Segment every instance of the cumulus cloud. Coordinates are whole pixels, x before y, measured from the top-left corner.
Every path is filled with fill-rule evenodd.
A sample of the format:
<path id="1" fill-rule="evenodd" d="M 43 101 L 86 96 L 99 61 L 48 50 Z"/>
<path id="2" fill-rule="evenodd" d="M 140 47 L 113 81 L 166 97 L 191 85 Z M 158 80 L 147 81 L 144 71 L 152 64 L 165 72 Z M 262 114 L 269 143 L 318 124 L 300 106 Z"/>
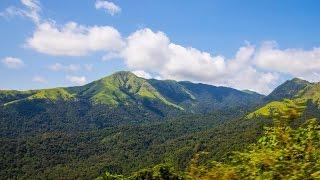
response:
<path id="1" fill-rule="evenodd" d="M 19 16 L 29 17 L 36 25 L 36 29 L 32 36 L 26 40 L 26 46 L 41 53 L 58 56 L 84 56 L 91 52 L 99 51 L 110 52 L 117 51 L 123 47 L 124 43 L 120 34 L 116 29 L 110 26 L 88 26 L 80 25 L 75 22 L 69 22 L 63 25 L 58 25 L 52 20 L 45 20 L 40 17 L 41 8 L 39 0 L 20 0 L 24 8 L 20 8 L 12 6 L 0 13 L 0 16 L 6 17 Z M 108 5 L 107 1 L 97 1 L 98 6 L 99 8 L 110 7 L 112 11 L 111 5 Z M 112 12 L 116 12 L 114 9 Z"/>
<path id="2" fill-rule="evenodd" d="M 38 0 L 21 0 L 25 8 L 21 9 L 14 7 L 10 7 L 0 14 L 2 16 L 27 16 L 35 22 L 36 28 L 32 36 L 26 40 L 26 46 L 41 53 L 57 56 L 84 56 L 96 52 L 105 53 L 102 59 L 106 61 L 113 59 L 121 59 L 127 67 L 141 77 L 151 77 L 150 74 L 157 78 L 164 79 L 187 80 L 217 85 L 229 86 L 240 89 L 248 89 L 264 93 L 269 93 L 280 81 L 284 77 L 300 77 L 310 81 L 320 81 L 320 48 L 316 47 L 310 50 L 296 49 L 280 49 L 275 42 L 265 42 L 256 47 L 247 42 L 241 47 L 238 50 L 233 57 L 227 57 L 217 54 L 217 55 L 191 47 L 187 47 L 171 42 L 170 38 L 163 32 L 159 31 L 155 32 L 147 28 L 138 30 L 130 34 L 127 38 L 123 38 L 116 28 L 109 26 L 88 26 L 80 25 L 75 22 L 70 22 L 60 26 L 51 20 L 43 20 L 39 15 L 41 8 Z M 107 1 L 97 0 L 95 4 L 97 9 L 105 9 L 109 14 L 113 15 L 121 11 L 119 7 L 112 3 Z M 74 71 L 78 68 L 68 65 L 56 64 L 50 68 L 56 71 Z M 84 84 L 87 79 L 83 76 L 67 76 L 66 79 L 76 84 Z M 3 59 L 4 64 L 12 64 L 7 66 L 11 68 L 15 68 L 23 66 L 23 62 L 18 60 L 10 60 L 6 63 Z M 93 69 L 91 65 L 80 67 L 89 70 Z"/>
<path id="3" fill-rule="evenodd" d="M 40 76 L 34 76 L 32 79 L 33 82 L 44 84 L 49 82 L 44 78 L 45 77 Z"/>
<path id="4" fill-rule="evenodd" d="M 255 47 L 249 44 L 247 44 L 238 50 L 234 58 L 230 59 L 227 59 L 221 55 L 215 55 L 190 47 L 184 47 L 180 45 L 172 43 L 168 37 L 162 32 L 154 32 L 151 30 L 146 28 L 132 33 L 127 39 L 127 45 L 121 53 L 125 63 L 130 69 L 148 73 L 149 72 L 153 73 L 164 79 L 187 80 L 218 85 L 230 86 L 241 89 L 249 89 L 264 93 L 270 92 L 273 86 L 278 79 L 277 73 L 265 72 L 257 69 L 253 63 L 253 59 L 255 52 Z"/>
<path id="5" fill-rule="evenodd" d="M 320 81 L 319 75 L 320 71 L 320 48 L 318 47 L 310 50 L 296 49 L 286 49 L 282 50 L 278 48 L 277 42 L 265 42 L 257 52 L 255 57 L 256 61 L 255 60 L 256 65 L 263 69 L 270 71 L 274 71 L 285 74 L 310 80 L 311 81 Z"/>
<path id="6" fill-rule="evenodd" d="M 136 76 L 141 77 L 147 79 L 151 79 L 152 77 L 150 74 L 144 71 L 138 70 L 134 71 L 131 72 L 134 73 Z"/>
<path id="7" fill-rule="evenodd" d="M 27 46 L 41 53 L 58 56 L 60 55 L 69 56 L 82 56 L 86 55 L 90 52 L 99 51 L 117 51 L 123 47 L 124 43 L 119 32 L 114 28 L 110 26 L 96 26 L 88 27 L 80 25 L 74 22 L 70 22 L 60 27 L 52 22 L 44 22 L 38 26 L 36 30 L 31 38 L 27 39 Z"/>
<path id="8" fill-rule="evenodd" d="M 164 33 L 160 32 L 154 32 L 149 29 L 143 29 L 135 32 L 127 38 L 127 45 L 121 54 L 129 68 L 136 69 L 150 70 L 151 71 L 157 68 L 162 68 L 166 64 L 169 59 L 169 48 L 168 46 L 170 42 L 168 37 Z"/>
<path id="9" fill-rule="evenodd" d="M 107 1 L 103 0 L 97 0 L 95 3 L 95 8 L 98 9 L 103 9 L 112 16 L 116 14 L 121 12 L 121 8 L 112 2 Z"/>
<path id="10" fill-rule="evenodd" d="M 2 59 L 2 63 L 8 68 L 13 69 L 19 69 L 23 67 L 24 66 L 24 62 L 21 59 L 13 57 L 6 57 Z"/>
<path id="11" fill-rule="evenodd" d="M 70 82 L 77 85 L 82 85 L 86 83 L 86 81 L 87 81 L 85 76 L 66 76 L 66 79 Z"/>

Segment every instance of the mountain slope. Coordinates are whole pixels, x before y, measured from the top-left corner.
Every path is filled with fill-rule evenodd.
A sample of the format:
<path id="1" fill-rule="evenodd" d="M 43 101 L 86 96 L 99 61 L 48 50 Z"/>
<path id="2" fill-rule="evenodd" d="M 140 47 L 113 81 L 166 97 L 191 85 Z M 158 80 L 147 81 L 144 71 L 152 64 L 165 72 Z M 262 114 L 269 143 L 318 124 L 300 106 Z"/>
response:
<path id="1" fill-rule="evenodd" d="M 287 81 L 274 90 L 272 93 L 265 98 L 269 103 L 266 104 L 252 113 L 248 114 L 247 118 L 251 119 L 258 116 L 269 117 L 274 113 L 279 114 L 283 114 L 288 111 L 296 113 L 299 116 L 305 114 L 306 109 L 312 106 L 314 111 L 317 111 L 320 106 L 320 83 L 311 83 L 307 81 L 295 78 L 293 80 Z"/>
<path id="2" fill-rule="evenodd" d="M 247 91 L 243 92 L 230 88 L 168 80 L 146 80 L 125 72 L 121 72 L 83 86 L 49 90 L 39 90 L 23 92 L 2 92 L 7 95 L 4 101 L 9 104 L 5 106 L 0 106 L 0 145 L 0 155 L 5 158 L 0 160 L 0 176 L 10 179 L 39 178 L 60 179 L 62 174 L 68 179 L 92 179 L 105 172 L 128 174 L 139 169 L 153 166 L 160 163 L 169 163 L 180 170 L 184 170 L 195 153 L 202 152 L 208 152 L 207 160 L 213 159 L 220 160 L 226 157 L 234 150 L 241 150 L 249 144 L 254 143 L 263 131 L 263 127 L 272 124 L 272 119 L 268 115 L 260 116 L 254 116 L 250 119 L 242 117 L 253 107 L 262 103 L 264 96 Z M 264 112 L 269 112 L 270 107 L 275 107 L 286 112 L 290 109 L 301 110 L 300 123 L 310 116 L 320 114 L 317 104 L 319 99 L 319 84 L 311 84 L 296 93 L 292 99 L 284 99 L 277 101 L 272 101 L 262 107 Z M 209 112 L 213 109 L 211 113 L 196 114 L 200 112 Z M 174 111 L 179 113 L 169 114 Z"/>
<path id="3" fill-rule="evenodd" d="M 151 102 L 155 102 L 175 108 L 182 109 L 182 108 L 170 102 L 166 99 L 153 87 L 145 79 L 135 76 L 133 73 L 122 71 L 96 81 L 95 81 L 77 89 L 77 93 L 79 98 L 87 99 L 94 104 L 102 104 L 114 106 L 125 105 L 134 105 L 132 104 L 144 105 L 147 101 Z"/>
<path id="4" fill-rule="evenodd" d="M 207 113 L 213 111 L 236 109 L 240 111 L 248 111 L 258 104 L 262 102 L 263 96 L 261 95 L 243 92 L 235 89 L 188 82 L 180 82 L 169 80 L 162 81 L 151 79 L 149 80 L 138 77 L 130 72 L 122 71 L 82 86 L 25 91 L 0 91 L 0 135 L 9 137 L 16 136 L 33 135 L 48 132 L 68 132 L 73 133 L 131 124 L 135 124 L 160 121 L 168 117 L 174 117 L 183 114 L 196 113 Z"/>
<path id="5" fill-rule="evenodd" d="M 253 107 L 262 102 L 263 96 L 256 93 L 249 93 L 226 87 L 217 87 L 210 85 L 200 84 L 196 84 L 189 82 L 178 82 L 170 80 L 166 80 L 162 81 L 153 79 L 148 80 L 138 77 L 131 72 L 121 71 L 83 86 L 27 91 L 0 91 L 0 103 L 6 105 L 18 103 L 22 101 L 31 103 L 35 100 L 41 100 L 53 102 L 60 101 L 85 101 L 89 102 L 93 105 L 104 105 L 112 107 L 125 106 L 140 106 L 144 108 L 151 108 L 166 113 L 171 110 L 175 111 L 198 112 L 208 112 L 217 109 L 222 109 L 228 106 L 236 106 L 248 108 Z"/>
<path id="6" fill-rule="evenodd" d="M 308 81 L 297 78 L 293 78 L 292 80 L 288 80 L 279 86 L 275 89 L 266 97 L 265 98 L 266 101 L 276 101 L 281 100 L 287 98 L 287 99 L 291 99 L 297 96 L 299 92 L 306 88 L 308 86 L 313 84 L 309 82 Z"/>

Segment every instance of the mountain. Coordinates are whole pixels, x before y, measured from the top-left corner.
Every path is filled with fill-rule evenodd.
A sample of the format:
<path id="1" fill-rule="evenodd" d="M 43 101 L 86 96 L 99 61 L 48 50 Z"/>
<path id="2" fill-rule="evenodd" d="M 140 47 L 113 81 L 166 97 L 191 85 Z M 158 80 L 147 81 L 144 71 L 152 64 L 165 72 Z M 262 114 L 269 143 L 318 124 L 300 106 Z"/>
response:
<path id="1" fill-rule="evenodd" d="M 218 87 L 210 85 L 193 83 L 184 81 L 145 79 L 138 77 L 130 72 L 122 71 L 82 86 L 23 91 L 0 91 L 0 143 L 5 145 L 0 148 L 0 155 L 6 158 L 0 160 L 0 176 L 11 178 L 43 177 L 60 178 L 56 174 L 66 174 L 70 177 L 92 179 L 107 169 L 116 172 L 132 171 L 142 167 L 153 165 L 160 162 L 164 159 L 172 159 L 172 152 L 165 150 L 169 147 L 160 145 L 176 138 L 205 130 L 230 119 L 243 114 L 262 102 L 264 96 L 256 93 L 249 93 L 226 87 Z M 192 143 L 184 150 L 180 150 L 181 155 L 176 157 L 190 158 L 194 143 Z M 178 166 L 184 167 L 187 161 Z M 87 167 L 92 167 L 89 173 Z M 212 115 L 205 116 L 208 113 Z"/>
<path id="2" fill-rule="evenodd" d="M 301 124 L 308 118 L 320 116 L 319 105 L 320 83 L 310 83 L 299 91 L 295 86 L 279 85 L 288 88 L 278 88 L 271 94 L 278 94 L 277 100 L 265 101 L 267 97 L 251 91 L 241 91 L 234 89 L 184 81 L 146 79 L 140 78 L 129 72 L 119 72 L 82 86 L 25 91 L 0 91 L 0 145 L 0 156 L 0 177 L 7 179 L 92 179 L 106 172 L 128 175 L 143 168 L 151 167 L 161 163 L 168 163 L 178 170 L 184 171 L 195 154 L 206 151 L 206 157 L 202 162 L 206 163 L 212 160 L 221 160 L 226 161 L 232 151 L 244 149 L 248 145 L 255 142 L 263 133 L 264 126 L 271 126 L 273 122 L 269 109 L 286 112 L 290 111 L 299 113 L 294 125 Z M 299 80 L 292 80 L 294 84 L 299 84 Z"/>
<path id="3" fill-rule="evenodd" d="M 219 87 L 203 84 L 197 84 L 189 82 L 179 82 L 171 80 L 164 80 L 146 79 L 138 77 L 130 72 L 122 71 L 111 75 L 82 86 L 23 91 L 0 91 L 0 122 L 2 126 L 0 135 L 7 136 L 23 136 L 25 133 L 30 134 L 35 134 L 45 132 L 63 131 L 73 132 L 86 131 L 129 124 L 133 124 L 147 122 L 156 122 L 168 117 L 173 117 L 184 114 L 189 114 L 208 113 L 214 111 L 229 109 L 238 109 L 241 111 L 247 111 L 261 104 L 264 96 L 256 93 L 249 93 L 226 87 Z"/>
<path id="4" fill-rule="evenodd" d="M 263 95 L 255 93 L 239 91 L 235 89 L 224 87 L 219 87 L 203 84 L 196 84 L 189 82 L 179 82 L 171 80 L 165 80 L 145 79 L 138 77 L 131 72 L 121 71 L 83 86 L 26 91 L 0 91 L 0 105 L 7 108 L 23 104 L 27 104 L 31 106 L 36 103 L 47 102 L 45 103 L 78 102 L 85 102 L 93 106 L 105 105 L 109 108 L 129 107 L 134 108 L 139 107 L 157 115 L 163 116 L 169 113 L 179 113 L 190 112 L 194 113 L 207 112 L 228 107 L 250 108 L 254 107 L 262 102 Z"/>
<path id="5" fill-rule="evenodd" d="M 283 114 L 289 111 L 297 113 L 298 116 L 307 115 L 305 111 L 312 109 L 312 111 L 317 111 L 320 105 L 320 83 L 311 83 L 307 81 L 296 78 L 287 81 L 279 86 L 269 95 L 265 97 L 266 104 L 255 111 L 251 113 L 246 117 L 251 118 L 257 116 L 270 117 L 272 113 L 278 113 Z"/>
<path id="6" fill-rule="evenodd" d="M 196 84 L 189 82 L 179 82 L 171 80 L 165 80 L 145 79 L 138 77 L 131 72 L 121 71 L 83 86 L 62 88 L 45 89 L 41 90 L 25 91 L 0 91 L 0 103 L 3 105 L 15 104 L 22 101 L 43 100 L 54 102 L 58 101 L 81 100 L 85 100 L 94 105 L 101 104 L 115 107 L 125 105 L 135 105 L 150 106 L 146 104 L 156 103 L 181 110 L 189 111 L 193 111 L 193 108 L 200 112 L 204 111 L 203 106 L 210 110 L 217 108 L 223 108 L 227 106 L 237 105 L 238 106 L 248 106 L 252 107 L 261 102 L 263 96 L 257 93 L 247 92 L 225 87 L 219 87 L 203 84 Z"/>
<path id="7" fill-rule="evenodd" d="M 299 92 L 305 88 L 310 85 L 312 85 L 312 83 L 308 82 L 308 81 L 297 78 L 293 78 L 292 80 L 288 80 L 279 86 L 275 89 L 266 97 L 265 98 L 266 101 L 274 101 L 281 100 L 286 98 L 289 99 L 293 98 L 298 95 Z"/>

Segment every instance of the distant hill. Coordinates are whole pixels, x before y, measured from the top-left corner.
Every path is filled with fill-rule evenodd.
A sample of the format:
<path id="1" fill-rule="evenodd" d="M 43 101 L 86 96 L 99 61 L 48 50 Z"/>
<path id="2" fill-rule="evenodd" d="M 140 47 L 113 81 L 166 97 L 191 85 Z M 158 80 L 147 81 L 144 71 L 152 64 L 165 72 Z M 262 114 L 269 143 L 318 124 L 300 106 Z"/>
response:
<path id="1" fill-rule="evenodd" d="M 53 102 L 60 101 L 85 100 L 94 105 L 101 104 L 115 107 L 125 105 L 136 105 L 149 106 L 153 103 L 156 103 L 173 108 L 190 112 L 201 112 L 211 110 L 218 108 L 223 108 L 227 106 L 245 106 L 252 107 L 262 102 L 263 95 L 257 93 L 247 92 L 225 87 L 219 87 L 203 84 L 196 84 L 189 82 L 179 82 L 171 80 L 165 80 L 145 79 L 138 77 L 131 72 L 121 71 L 83 86 L 62 88 L 45 89 L 41 90 L 25 91 L 0 91 L 0 103 L 5 106 L 22 102 L 37 100 L 43 100 Z"/>
<path id="2" fill-rule="evenodd" d="M 308 86 L 313 84 L 309 82 L 308 81 L 297 78 L 293 78 L 293 79 L 287 81 L 280 85 L 275 89 L 267 96 L 265 98 L 266 101 L 274 101 L 281 100 L 286 98 L 289 99 L 293 98 L 298 95 L 298 93 Z"/>
<path id="3" fill-rule="evenodd" d="M 311 83 L 307 81 L 296 78 L 287 81 L 279 86 L 269 95 L 264 98 L 268 103 L 248 115 L 248 118 L 253 118 L 253 116 L 260 116 L 269 117 L 271 112 L 279 113 L 283 113 L 287 111 L 294 111 L 300 115 L 300 116 L 304 114 L 309 107 L 320 107 L 320 83 Z M 313 109 L 316 110 L 316 108 Z"/>

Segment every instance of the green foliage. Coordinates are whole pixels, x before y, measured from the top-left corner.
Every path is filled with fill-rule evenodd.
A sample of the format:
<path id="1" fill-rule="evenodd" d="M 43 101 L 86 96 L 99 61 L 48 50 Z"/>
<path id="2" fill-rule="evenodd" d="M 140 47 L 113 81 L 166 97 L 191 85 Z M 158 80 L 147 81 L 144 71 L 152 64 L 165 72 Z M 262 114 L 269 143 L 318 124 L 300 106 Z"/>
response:
<path id="1" fill-rule="evenodd" d="M 298 99 L 293 100 L 287 99 L 282 100 L 284 101 L 274 101 L 267 104 L 261 108 L 249 114 L 248 114 L 246 118 L 251 119 L 257 116 L 270 117 L 271 117 L 271 113 L 277 113 L 282 114 L 288 111 L 295 111 L 300 115 L 303 113 L 306 107 L 306 100 Z M 276 111 L 277 112 L 272 112 L 272 111 Z"/>
<path id="2" fill-rule="evenodd" d="M 175 107 L 179 107 L 178 106 L 168 101 L 153 87 L 144 79 L 136 76 L 130 72 L 119 72 L 112 75 L 99 80 L 89 84 L 83 87 L 83 89 L 79 92 L 82 96 L 86 96 L 90 98 L 94 103 L 111 105 L 128 104 L 136 102 L 138 100 L 144 99 L 148 99 L 154 101 L 156 100 L 168 105 Z"/>
<path id="3" fill-rule="evenodd" d="M 295 79 L 289 80 L 285 82 L 279 86 L 268 95 L 265 99 L 265 100 L 270 101 L 278 101 L 286 98 L 287 99 L 292 99 L 297 97 L 299 93 L 309 86 L 310 86 L 313 84 L 309 82 L 298 78 L 293 78 Z"/>
<path id="4" fill-rule="evenodd" d="M 166 176 L 161 175 L 159 168 L 147 168 L 163 163 L 171 164 L 170 168 L 164 168 L 164 174 L 178 174 L 187 168 L 190 160 L 195 154 L 203 151 L 208 152 L 205 158 L 201 159 L 201 165 L 206 165 L 210 160 L 221 161 L 214 166 L 219 167 L 220 177 L 231 177 L 236 171 L 225 175 L 233 169 L 233 164 L 227 163 L 229 154 L 234 151 L 242 151 L 250 144 L 255 142 L 263 133 L 263 127 L 273 123 L 271 116 L 254 116 L 249 120 L 241 117 L 253 108 L 262 103 L 263 96 L 250 92 L 243 92 L 230 88 L 185 82 L 150 80 L 145 80 L 127 72 L 121 72 L 83 86 L 30 91 L 0 91 L 0 156 L 0 177 L 6 179 L 92 179 L 107 172 L 104 177 L 115 179 L 127 178 L 136 175 L 143 177 L 161 178 Z M 267 108 L 269 115 L 284 112 L 291 112 L 290 116 L 283 115 L 284 119 L 294 119 L 290 125 L 298 128 L 307 118 L 319 116 L 320 112 L 316 101 L 312 99 L 318 93 L 310 86 L 299 93 L 301 101 L 294 99 L 286 100 Z M 9 102 L 7 106 L 2 105 Z"/>
<path id="5" fill-rule="evenodd" d="M 183 171 L 187 166 L 194 153 L 203 150 L 204 148 L 211 149 L 218 159 L 230 151 L 233 147 L 232 143 L 237 143 L 237 148 L 241 147 L 244 139 L 255 137 L 256 133 L 252 125 L 246 125 L 244 130 L 242 123 L 235 121 L 229 125 L 218 125 L 240 115 L 239 109 L 233 110 L 230 109 L 225 112 L 216 112 L 209 115 L 188 115 L 155 122 L 130 124 L 115 126 L 110 123 L 109 127 L 99 128 L 98 123 L 94 129 L 84 129 L 93 126 L 90 121 L 86 121 L 90 115 L 79 119 L 72 119 L 72 114 L 77 112 L 79 107 L 72 104 L 69 106 L 63 105 L 51 107 L 56 111 L 52 111 L 54 121 L 50 122 L 56 126 L 47 127 L 45 121 L 36 120 L 40 128 L 30 126 L 25 133 L 22 128 L 13 136 L 3 135 L 0 139 L 0 143 L 5 145 L 0 147 L 0 152 L 5 158 L 1 159 L 0 168 L 0 176 L 6 179 L 15 178 L 17 179 L 25 177 L 33 178 L 37 177 L 42 178 L 57 179 L 62 175 L 67 179 L 91 179 L 107 171 L 113 174 L 122 174 L 127 176 L 134 172 L 147 167 L 151 167 L 157 164 L 169 162 L 176 170 Z M 71 115 L 66 117 L 59 113 L 59 106 Z M 124 112 L 115 112 L 119 117 L 115 116 L 113 121 L 118 120 L 124 116 Z M 101 107 L 103 111 L 98 111 L 90 116 L 102 115 L 100 114 L 105 111 L 105 107 Z M 0 127 L 2 132 L 12 132 L 13 130 L 5 131 L 10 125 Z M 242 137 L 242 132 L 250 132 L 246 138 Z M 101 119 L 101 124 L 108 123 Z M 97 116 L 96 124 L 98 119 L 103 116 Z M 142 114 L 137 111 L 137 115 Z M 251 124 L 256 121 L 250 121 Z M 214 142 L 210 139 L 216 139 Z"/>
<path id="6" fill-rule="evenodd" d="M 230 88 L 199 84 L 195 84 L 188 82 L 179 82 L 168 80 L 163 81 L 151 79 L 149 80 L 138 77 L 131 72 L 121 71 L 83 86 L 47 89 L 30 91 L 0 91 L 0 105 L 15 105 L 23 103 L 27 103 L 31 104 L 36 100 L 41 100 L 54 103 L 58 101 L 83 101 L 90 102 L 92 106 L 99 105 L 103 105 L 115 108 L 120 108 L 123 106 L 138 106 L 162 116 L 169 114 L 184 113 L 188 112 L 197 113 L 209 112 L 213 110 L 222 109 L 226 107 L 244 107 L 251 108 L 262 102 L 263 95 L 247 93 Z"/>
<path id="7" fill-rule="evenodd" d="M 288 126 L 279 126 L 268 128 L 266 128 L 264 136 L 260 138 L 256 144 L 250 146 L 248 150 L 241 152 L 235 152 L 230 162 L 226 164 L 215 162 L 211 163 L 211 168 L 199 167 L 191 163 L 191 169 L 189 173 L 192 177 L 202 179 L 320 179 L 320 127 L 315 119 L 314 119 L 307 122 L 306 127 L 300 127 L 297 129 L 293 129 Z"/>
<path id="8" fill-rule="evenodd" d="M 185 176 L 178 173 L 169 165 L 165 164 L 161 164 L 157 165 L 152 168 L 143 169 L 133 173 L 132 175 L 128 176 L 118 175 L 114 175 L 108 172 L 107 172 L 101 176 L 95 179 L 98 180 L 180 180 L 185 179 Z"/>
<path id="9" fill-rule="evenodd" d="M 52 89 L 46 89 L 37 91 L 36 93 L 32 95 L 27 98 L 29 100 L 39 99 L 43 99 L 51 101 L 63 100 L 65 101 L 70 100 L 75 98 L 75 95 L 68 92 L 68 89 L 64 88 L 56 88 Z"/>

